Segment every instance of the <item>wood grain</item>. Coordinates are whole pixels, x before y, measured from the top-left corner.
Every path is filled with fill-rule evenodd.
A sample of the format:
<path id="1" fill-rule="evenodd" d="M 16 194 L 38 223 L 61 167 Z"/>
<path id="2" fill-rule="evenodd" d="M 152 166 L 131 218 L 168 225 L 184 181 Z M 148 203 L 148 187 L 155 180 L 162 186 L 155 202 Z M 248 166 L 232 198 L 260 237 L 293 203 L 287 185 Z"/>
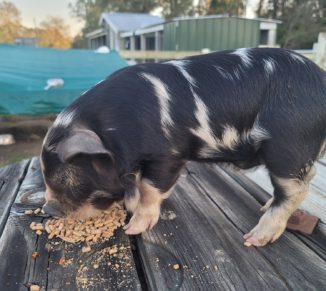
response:
<path id="1" fill-rule="evenodd" d="M 326 286 L 326 266 L 324 258 L 326 237 L 322 235 L 320 238 L 322 256 L 315 252 L 314 247 L 310 247 L 299 238 L 297 234 L 295 236 L 293 232 L 285 231 L 281 238 L 274 243 L 262 248 L 254 249 L 266 259 L 266 260 L 272 264 L 278 273 L 283 275 L 288 287 L 297 290 L 320 290 L 320 286 Z M 198 168 L 200 174 L 194 175 L 194 177 L 200 184 L 205 186 L 205 191 L 210 198 L 218 205 L 223 205 L 223 211 L 232 222 L 236 224 L 241 231 L 246 232 L 252 228 L 258 221 L 261 214 L 259 210 L 260 206 L 250 193 L 242 188 L 239 184 L 235 183 L 231 177 L 216 165 L 204 165 L 193 164 L 193 166 Z M 221 195 L 214 195 L 214 188 L 220 189 L 221 187 L 225 190 L 218 193 Z"/>
<path id="2" fill-rule="evenodd" d="M 10 209 L 14 201 L 20 187 L 22 180 L 26 173 L 26 171 L 29 163 L 28 159 L 23 161 L 0 169 L 0 237 L 1 237 L 5 224 L 9 214 Z"/>
<path id="3" fill-rule="evenodd" d="M 140 249 L 148 281 L 152 283 L 153 289 L 162 290 L 176 290 L 181 284 L 181 290 L 320 290 L 320 286 L 326 286 L 326 275 L 325 260 L 294 235 L 288 232 L 277 242 L 262 248 L 248 248 L 243 245 L 242 235 L 251 229 L 259 219 L 259 204 L 251 195 L 222 170 L 212 165 L 202 165 L 190 163 L 188 170 L 190 174 L 184 174 L 179 181 L 172 196 L 168 200 L 163 207 L 163 211 L 172 211 L 178 216 L 172 220 L 161 220 L 155 229 L 142 235 L 143 243 Z M 180 264 L 182 270 L 173 270 L 170 266 L 174 263 Z"/>
<path id="4" fill-rule="evenodd" d="M 270 196 L 265 190 L 255 183 L 244 174 L 241 172 L 232 170 L 228 167 L 221 167 L 222 170 L 234 180 L 234 183 L 238 183 L 242 187 L 253 197 L 257 200 L 260 205 L 264 205 L 267 200 L 268 200 Z M 326 236 L 324 231 L 321 228 L 321 223 L 320 221 L 313 233 L 309 236 L 301 234 L 300 232 L 290 231 L 306 244 L 309 247 L 319 254 L 319 256 L 326 260 L 326 244 L 325 240 Z"/>
<path id="5" fill-rule="evenodd" d="M 129 239 L 120 228 L 109 241 L 93 245 L 91 253 L 81 253 L 82 244 L 72 244 L 64 242 L 59 239 L 48 240 L 46 234 L 38 236 L 28 227 L 32 221 L 41 222 L 47 219 L 44 215 L 32 216 L 23 215 L 26 209 L 35 209 L 43 204 L 44 185 L 39 166 L 39 160 L 34 157 L 29 166 L 26 175 L 19 188 L 16 198 L 5 226 L 0 242 L 0 290 L 26 290 L 30 284 L 37 284 L 44 290 L 142 290 L 136 269 Z M 120 248 L 116 254 L 109 254 L 109 248 L 116 245 Z M 15 179 L 16 171 L 10 171 L 14 176 L 9 178 Z M 35 258 L 31 255 L 35 252 L 39 255 Z"/>
<path id="6" fill-rule="evenodd" d="M 311 182 L 309 193 L 305 199 L 300 206 L 300 208 L 305 210 L 314 215 L 320 218 L 325 225 L 326 223 L 326 168 L 326 164 L 324 160 L 315 164 L 316 166 L 317 173 Z M 262 188 L 271 196 L 273 192 L 273 188 L 268 175 L 267 170 L 259 166 L 255 171 L 251 171 L 245 172 L 245 175 L 252 180 Z"/>
<path id="7" fill-rule="evenodd" d="M 39 160 L 35 158 L 30 161 L 0 169 L 0 206 L 7 214 L 0 214 L 4 227 L 0 242 L 0 290 L 27 290 L 30 284 L 37 284 L 44 290 L 197 290 L 324 290 L 326 285 L 326 237 L 318 230 L 309 237 L 287 231 L 278 241 L 263 248 L 244 247 L 242 236 L 258 222 L 260 205 L 269 197 L 266 192 L 242 174 L 215 166 L 190 163 L 180 178 L 170 198 L 164 202 L 160 221 L 154 229 L 136 238 L 136 250 L 132 251 L 130 238 L 120 229 L 110 241 L 94 245 L 90 253 L 81 253 L 82 245 L 65 243 L 58 239 L 49 241 L 45 234 L 38 236 L 28 228 L 31 221 L 41 222 L 48 218 L 43 215 L 30 217 L 23 214 L 26 209 L 35 209 L 43 204 L 44 183 L 40 171 Z M 109 248 L 118 244 L 119 251 L 115 254 L 109 254 Z M 33 252 L 39 253 L 36 258 L 32 257 Z M 144 274 L 146 281 L 139 280 Z M 136 266 L 134 258 L 140 259 Z"/>

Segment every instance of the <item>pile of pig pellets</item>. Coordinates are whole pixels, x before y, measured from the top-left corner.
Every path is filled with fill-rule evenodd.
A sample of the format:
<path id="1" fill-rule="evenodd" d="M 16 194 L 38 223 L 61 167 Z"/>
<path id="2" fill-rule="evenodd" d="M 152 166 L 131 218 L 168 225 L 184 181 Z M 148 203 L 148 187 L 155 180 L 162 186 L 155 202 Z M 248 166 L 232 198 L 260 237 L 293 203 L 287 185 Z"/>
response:
<path id="1" fill-rule="evenodd" d="M 126 217 L 126 212 L 121 204 L 115 202 L 109 209 L 100 213 L 99 216 L 94 217 L 84 220 L 78 220 L 67 217 L 58 219 L 50 219 L 43 223 L 31 222 L 30 227 L 37 235 L 41 235 L 45 231 L 48 235 L 48 239 L 52 239 L 58 237 L 64 241 L 71 243 L 87 242 L 87 245 L 110 239 L 113 235 L 116 229 L 124 225 Z M 27 215 L 32 215 L 36 213 L 28 210 L 24 212 Z M 88 247 L 86 247 L 82 250 L 87 253 Z"/>

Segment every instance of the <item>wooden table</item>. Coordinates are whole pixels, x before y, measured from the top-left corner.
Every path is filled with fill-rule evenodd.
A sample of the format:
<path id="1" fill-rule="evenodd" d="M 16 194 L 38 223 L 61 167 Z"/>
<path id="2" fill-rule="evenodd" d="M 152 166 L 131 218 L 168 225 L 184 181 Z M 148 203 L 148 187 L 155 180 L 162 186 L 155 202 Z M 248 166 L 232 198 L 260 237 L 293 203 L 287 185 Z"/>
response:
<path id="1" fill-rule="evenodd" d="M 81 245 L 74 245 L 56 239 L 49 241 L 45 234 L 38 236 L 28 228 L 31 221 L 42 221 L 47 218 L 41 216 L 30 217 L 23 214 L 26 209 L 35 208 L 42 205 L 44 186 L 40 171 L 38 158 L 34 158 L 0 169 L 0 290 L 27 290 L 32 283 L 41 286 L 41 290 L 221 290 L 326 290 L 326 238 L 318 228 L 309 236 L 287 231 L 278 241 L 263 248 L 244 247 L 242 236 L 256 224 L 260 216 L 259 207 L 267 198 L 267 194 L 242 174 L 213 165 L 190 163 L 180 178 L 172 196 L 163 205 L 161 218 L 155 229 L 136 237 L 127 237 L 122 230 L 118 230 L 110 241 L 96 245 L 90 253 L 81 253 Z M 118 244 L 119 250 L 116 254 L 109 254 L 108 247 Z M 65 264 L 59 264 L 61 258 L 65 258 Z M 33 252 L 39 253 L 36 258 L 32 257 Z"/>

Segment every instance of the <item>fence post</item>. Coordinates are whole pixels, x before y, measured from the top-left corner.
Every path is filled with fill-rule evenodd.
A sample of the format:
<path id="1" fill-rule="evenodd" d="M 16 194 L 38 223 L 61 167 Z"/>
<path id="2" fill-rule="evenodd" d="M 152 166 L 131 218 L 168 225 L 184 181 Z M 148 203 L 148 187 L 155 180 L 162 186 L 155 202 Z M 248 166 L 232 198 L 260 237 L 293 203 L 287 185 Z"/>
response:
<path id="1" fill-rule="evenodd" d="M 324 69 L 326 69 L 326 32 L 320 32 L 318 36 L 318 42 L 314 44 L 314 50 L 316 51 L 316 55 L 315 59 L 316 63 Z"/>

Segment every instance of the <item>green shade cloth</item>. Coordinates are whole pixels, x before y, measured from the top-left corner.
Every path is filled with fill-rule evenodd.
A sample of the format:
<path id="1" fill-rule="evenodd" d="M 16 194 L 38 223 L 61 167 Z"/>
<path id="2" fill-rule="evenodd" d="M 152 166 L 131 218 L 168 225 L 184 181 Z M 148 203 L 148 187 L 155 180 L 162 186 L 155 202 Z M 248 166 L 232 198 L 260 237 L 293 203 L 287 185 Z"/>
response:
<path id="1" fill-rule="evenodd" d="M 69 104 L 82 93 L 120 68 L 127 66 L 126 61 L 122 59 L 116 51 L 111 51 L 108 53 L 99 53 L 89 50 L 76 50 L 72 49 L 66 50 L 4 45 L 0 45 L 0 114 L 30 114 L 34 115 L 38 114 L 57 113 Z M 48 79 L 63 79 L 64 85 L 58 88 L 52 88 L 45 90 Z"/>

